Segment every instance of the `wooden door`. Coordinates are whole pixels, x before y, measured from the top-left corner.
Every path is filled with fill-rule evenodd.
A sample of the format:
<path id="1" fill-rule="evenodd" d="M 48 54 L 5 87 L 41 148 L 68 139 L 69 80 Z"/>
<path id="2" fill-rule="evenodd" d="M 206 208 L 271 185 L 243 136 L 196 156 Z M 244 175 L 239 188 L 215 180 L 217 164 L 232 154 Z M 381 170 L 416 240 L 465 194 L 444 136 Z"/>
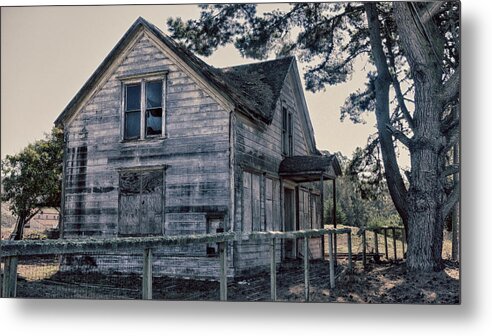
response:
<path id="1" fill-rule="evenodd" d="M 295 203 L 294 190 L 286 188 L 284 190 L 284 231 L 293 231 L 295 228 Z M 284 254 L 286 258 L 296 258 L 296 253 L 295 240 L 289 239 L 284 241 L 284 246 L 285 252 Z"/>

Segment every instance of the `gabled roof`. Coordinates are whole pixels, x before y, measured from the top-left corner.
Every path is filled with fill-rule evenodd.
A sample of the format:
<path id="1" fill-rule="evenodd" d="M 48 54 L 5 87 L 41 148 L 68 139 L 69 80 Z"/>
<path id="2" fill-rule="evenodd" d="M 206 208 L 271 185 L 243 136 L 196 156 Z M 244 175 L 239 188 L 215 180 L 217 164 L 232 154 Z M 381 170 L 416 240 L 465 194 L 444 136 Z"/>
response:
<path id="1" fill-rule="evenodd" d="M 143 28 L 151 32 L 163 43 L 176 54 L 194 71 L 203 78 L 239 110 L 255 120 L 260 120 L 268 124 L 272 121 L 276 103 L 278 99 L 284 82 L 291 65 L 295 61 L 295 57 L 290 57 L 269 61 L 220 69 L 210 66 L 186 49 L 143 18 L 139 17 L 128 30 L 96 70 L 55 121 L 57 125 L 61 124 L 76 110 L 78 106 L 97 84 L 118 56 L 127 46 L 135 35 Z"/>
<path id="2" fill-rule="evenodd" d="M 273 119 L 276 105 L 278 100 L 288 72 L 295 59 L 294 57 L 288 57 L 262 62 L 235 66 L 219 69 L 227 81 L 229 93 L 234 96 L 239 101 L 258 111 L 261 115 L 260 117 L 270 124 Z"/>

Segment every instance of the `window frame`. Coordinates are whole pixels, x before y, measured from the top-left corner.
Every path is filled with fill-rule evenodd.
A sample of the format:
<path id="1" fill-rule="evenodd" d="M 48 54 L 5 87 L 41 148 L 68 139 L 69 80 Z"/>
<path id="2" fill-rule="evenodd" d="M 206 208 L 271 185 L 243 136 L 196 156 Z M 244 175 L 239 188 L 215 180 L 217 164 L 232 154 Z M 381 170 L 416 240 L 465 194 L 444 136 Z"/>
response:
<path id="1" fill-rule="evenodd" d="M 122 94 L 121 105 L 121 141 L 124 142 L 141 141 L 155 139 L 167 138 L 166 125 L 166 117 L 167 111 L 166 107 L 167 99 L 167 71 L 147 73 L 118 78 L 121 83 L 121 90 Z M 160 80 L 162 83 L 162 90 L 161 107 L 162 111 L 161 124 L 161 134 L 147 135 L 146 125 L 147 123 L 147 107 L 146 86 L 148 82 L 155 82 Z M 140 129 L 138 137 L 126 138 L 126 124 L 127 120 L 126 115 L 128 113 L 134 113 L 137 111 L 126 111 L 127 86 L 136 85 L 140 84 Z"/>
<path id="2" fill-rule="evenodd" d="M 282 105 L 282 133 L 281 131 L 282 137 L 281 141 L 282 151 L 282 156 L 287 157 L 294 156 L 294 116 L 292 111 L 287 105 Z"/>

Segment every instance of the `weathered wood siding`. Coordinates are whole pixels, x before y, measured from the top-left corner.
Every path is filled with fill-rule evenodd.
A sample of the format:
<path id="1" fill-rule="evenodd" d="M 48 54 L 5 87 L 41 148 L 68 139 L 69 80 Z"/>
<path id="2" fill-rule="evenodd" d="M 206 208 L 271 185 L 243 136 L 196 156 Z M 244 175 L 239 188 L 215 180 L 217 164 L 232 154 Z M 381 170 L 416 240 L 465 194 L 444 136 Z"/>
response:
<path id="1" fill-rule="evenodd" d="M 251 220 L 253 230 L 282 230 L 281 224 L 280 181 L 278 174 L 279 165 L 283 158 L 282 153 L 282 106 L 286 107 L 293 112 L 293 155 L 310 155 L 300 117 L 301 111 L 295 97 L 293 71 L 290 70 L 282 89 L 281 94 L 271 125 L 267 126 L 259 126 L 242 116 L 235 118 L 234 126 L 235 174 L 235 230 L 247 232 L 251 231 Z M 235 245 L 235 256 L 234 260 L 236 272 L 240 273 L 248 268 L 269 265 L 269 244 L 257 242 L 242 242 Z M 277 244 L 277 262 L 281 260 L 281 244 Z M 259 183 L 259 190 L 258 197 L 254 197 L 255 183 Z M 242 202 L 251 198 L 251 202 Z M 254 209 L 259 208 L 258 214 Z M 254 223 L 259 220 L 259 224 Z"/>
<path id="2" fill-rule="evenodd" d="M 65 237 L 93 236 L 109 237 L 118 235 L 119 215 L 119 170 L 138 167 L 166 165 L 164 177 L 165 189 L 163 193 L 164 215 L 161 223 L 151 223 L 160 226 L 163 233 L 169 235 L 206 233 L 206 214 L 211 213 L 224 213 L 225 227 L 229 227 L 228 215 L 230 198 L 229 159 L 229 113 L 169 57 L 167 53 L 156 46 L 152 40 L 145 35 L 139 39 L 104 85 L 95 93 L 69 124 L 66 129 L 68 136 L 66 146 L 65 204 L 63 222 Z M 166 130 L 167 138 L 121 142 L 122 84 L 119 78 L 153 71 L 167 71 L 166 118 Z M 179 256 L 169 269 L 171 273 L 179 273 L 179 268 L 186 273 L 211 272 L 210 265 L 215 265 L 206 254 L 206 245 L 161 251 L 161 254 Z M 152 208 L 157 211 L 162 210 L 157 203 Z M 183 258 L 191 255 L 195 258 Z"/>

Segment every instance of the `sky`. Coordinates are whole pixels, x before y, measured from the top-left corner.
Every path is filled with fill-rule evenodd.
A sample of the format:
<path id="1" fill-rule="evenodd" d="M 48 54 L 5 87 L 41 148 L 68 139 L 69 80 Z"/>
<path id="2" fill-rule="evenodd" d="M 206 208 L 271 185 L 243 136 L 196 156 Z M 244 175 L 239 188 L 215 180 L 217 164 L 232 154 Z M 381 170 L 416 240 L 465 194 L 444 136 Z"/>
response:
<path id="1" fill-rule="evenodd" d="M 29 143 L 41 138 L 52 128 L 53 122 L 134 21 L 141 16 L 157 26 L 167 34 L 166 20 L 170 17 L 198 18 L 200 9 L 195 5 L 158 5 L 146 6 L 128 5 L 126 6 L 105 6 L 5 7 L 1 9 L 1 153 L 2 160 L 7 154 L 15 154 Z M 350 120 L 340 121 L 340 107 L 348 95 L 364 83 L 366 63 L 361 61 L 356 64 L 352 81 L 335 87 L 328 87 L 326 91 L 317 93 L 305 92 L 318 148 L 332 152 L 340 151 L 350 157 L 356 147 L 363 147 L 367 142 L 368 135 L 376 132 L 374 118 L 369 116 L 365 125 L 354 125 Z M 233 46 L 222 47 L 204 61 L 214 66 L 222 67 L 252 62 L 256 60 L 242 58 Z M 277 8 L 279 4 L 259 5 L 259 11 Z M 304 66 L 299 64 L 302 74 Z"/>

